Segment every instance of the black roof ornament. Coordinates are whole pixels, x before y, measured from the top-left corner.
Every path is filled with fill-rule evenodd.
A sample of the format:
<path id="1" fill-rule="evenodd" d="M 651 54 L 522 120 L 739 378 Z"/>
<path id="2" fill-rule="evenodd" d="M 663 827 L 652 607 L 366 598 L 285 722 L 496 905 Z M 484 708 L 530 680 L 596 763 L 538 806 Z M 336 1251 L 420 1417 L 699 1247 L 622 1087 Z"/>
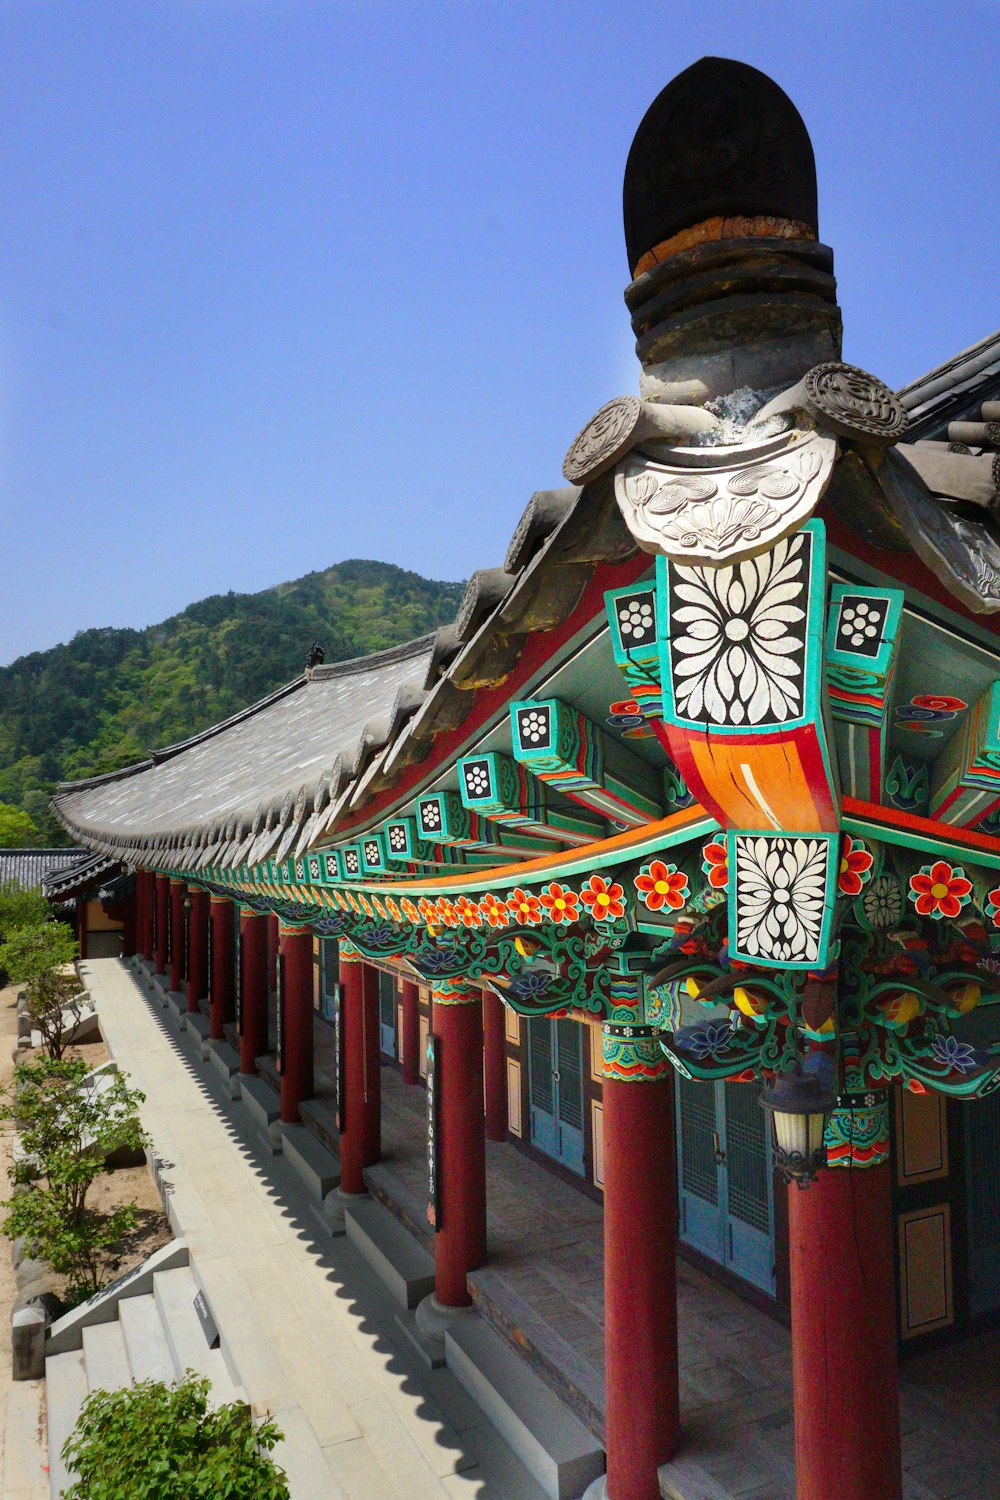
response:
<path id="1" fill-rule="evenodd" d="M 311 646 L 308 653 L 306 664 L 308 670 L 324 663 L 325 657 L 325 652 L 323 647 L 318 641 L 314 641 Z"/>
<path id="2" fill-rule="evenodd" d="M 818 236 L 817 190 L 814 155 L 808 132 L 794 104 L 770 77 L 749 65 L 729 59 L 704 57 L 673 79 L 650 105 L 633 139 L 624 179 L 624 228 L 632 277 L 645 256 L 677 233 L 716 217 L 771 218 L 802 226 L 813 240 Z"/>

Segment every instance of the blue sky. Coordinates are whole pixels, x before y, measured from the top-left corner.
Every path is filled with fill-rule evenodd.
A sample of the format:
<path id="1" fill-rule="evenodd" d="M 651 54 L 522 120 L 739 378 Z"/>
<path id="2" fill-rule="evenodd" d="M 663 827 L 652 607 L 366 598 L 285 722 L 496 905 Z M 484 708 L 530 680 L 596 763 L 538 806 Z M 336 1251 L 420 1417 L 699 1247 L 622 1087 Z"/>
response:
<path id="1" fill-rule="evenodd" d="M 0 12 L 0 523 L 0 662 L 98 625 L 147 625 L 212 592 L 256 590 L 351 556 L 380 558 L 444 579 L 497 563 L 531 491 L 560 483 L 562 457 L 575 432 L 603 400 L 637 385 L 623 290 L 628 278 L 621 226 L 621 181 L 629 143 L 645 108 L 669 78 L 705 52 L 738 57 L 772 73 L 801 109 L 817 150 L 821 237 L 835 249 L 848 359 L 899 385 L 1000 326 L 998 12 L 994 4 L 587 3 L 341 3 L 330 0 L 4 0 Z"/>

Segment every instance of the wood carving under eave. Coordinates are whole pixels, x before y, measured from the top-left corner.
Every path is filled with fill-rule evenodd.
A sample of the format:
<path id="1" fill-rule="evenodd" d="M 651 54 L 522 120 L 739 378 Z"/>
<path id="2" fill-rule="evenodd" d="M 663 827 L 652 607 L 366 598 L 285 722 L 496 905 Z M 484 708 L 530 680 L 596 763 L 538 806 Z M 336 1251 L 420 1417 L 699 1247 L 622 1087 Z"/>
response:
<path id="1" fill-rule="evenodd" d="M 539 631 L 546 632 L 557 628 L 576 608 L 592 576 L 592 567 L 585 563 L 574 563 L 566 565 L 538 568 L 515 593 L 500 614 L 504 625 L 522 634 Z"/>
<path id="2" fill-rule="evenodd" d="M 510 637 L 493 630 L 480 641 L 474 641 L 451 669 L 450 680 L 457 688 L 468 691 L 480 688 L 497 686 L 504 682 L 516 665 L 520 654 L 520 641 L 518 637 Z"/>
<path id="3" fill-rule="evenodd" d="M 586 486 L 582 491 L 574 507 L 552 540 L 551 556 L 553 561 L 592 565 L 624 561 L 641 550 L 627 527 L 615 499 L 613 474 L 608 474 Z"/>
<path id="4" fill-rule="evenodd" d="M 471 641 L 487 616 L 493 612 L 516 584 L 517 579 L 502 568 L 476 570 L 466 588 L 455 622 L 456 633 L 459 640 L 464 643 Z"/>
<path id="5" fill-rule="evenodd" d="M 411 723 L 411 733 L 423 740 L 432 739 L 440 734 L 459 728 L 471 708 L 471 698 L 468 691 L 462 690 L 449 678 L 440 681 L 431 692 Z M 395 763 L 395 753 L 390 757 Z"/>
<path id="6" fill-rule="evenodd" d="M 562 522 L 572 509 L 580 493 L 578 486 L 568 486 L 559 489 L 535 492 L 530 499 L 514 532 L 504 562 L 505 571 L 514 575 L 520 573 L 531 561 L 538 550 Z"/>
<path id="7" fill-rule="evenodd" d="M 824 496 L 819 513 L 828 506 L 859 536 L 873 546 L 899 552 L 912 552 L 909 539 L 894 511 L 890 508 L 877 478 L 859 453 L 848 450 L 843 453 L 834 468 L 833 475 Z"/>

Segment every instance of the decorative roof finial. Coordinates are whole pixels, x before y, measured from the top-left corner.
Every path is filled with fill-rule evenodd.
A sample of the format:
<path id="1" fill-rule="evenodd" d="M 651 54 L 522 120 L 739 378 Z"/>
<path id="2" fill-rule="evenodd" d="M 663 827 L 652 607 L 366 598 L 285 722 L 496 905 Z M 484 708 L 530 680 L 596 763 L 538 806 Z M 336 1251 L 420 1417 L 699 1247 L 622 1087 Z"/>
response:
<path id="1" fill-rule="evenodd" d="M 324 663 L 325 657 L 325 652 L 323 647 L 318 641 L 314 641 L 311 646 L 308 653 L 306 664 L 307 669 L 311 669 Z"/>

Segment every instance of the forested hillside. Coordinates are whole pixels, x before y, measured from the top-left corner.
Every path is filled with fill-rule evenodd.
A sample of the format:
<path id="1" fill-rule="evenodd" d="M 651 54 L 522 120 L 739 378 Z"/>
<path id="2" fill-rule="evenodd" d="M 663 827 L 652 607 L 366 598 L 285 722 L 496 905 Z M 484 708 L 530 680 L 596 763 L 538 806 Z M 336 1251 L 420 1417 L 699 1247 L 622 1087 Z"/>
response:
<path id="1" fill-rule="evenodd" d="M 188 736 L 251 703 L 302 672 L 313 640 L 323 645 L 326 662 L 346 659 L 406 641 L 452 619 L 464 585 L 431 581 L 392 565 L 353 559 L 257 594 L 228 594 L 208 597 L 160 624 L 142 630 L 97 628 L 80 632 L 69 643 L 23 657 L 0 670 L 0 800 L 29 812 L 47 843 L 66 841 L 46 808 L 54 782 L 110 771 L 144 757 L 150 750 Z"/>

